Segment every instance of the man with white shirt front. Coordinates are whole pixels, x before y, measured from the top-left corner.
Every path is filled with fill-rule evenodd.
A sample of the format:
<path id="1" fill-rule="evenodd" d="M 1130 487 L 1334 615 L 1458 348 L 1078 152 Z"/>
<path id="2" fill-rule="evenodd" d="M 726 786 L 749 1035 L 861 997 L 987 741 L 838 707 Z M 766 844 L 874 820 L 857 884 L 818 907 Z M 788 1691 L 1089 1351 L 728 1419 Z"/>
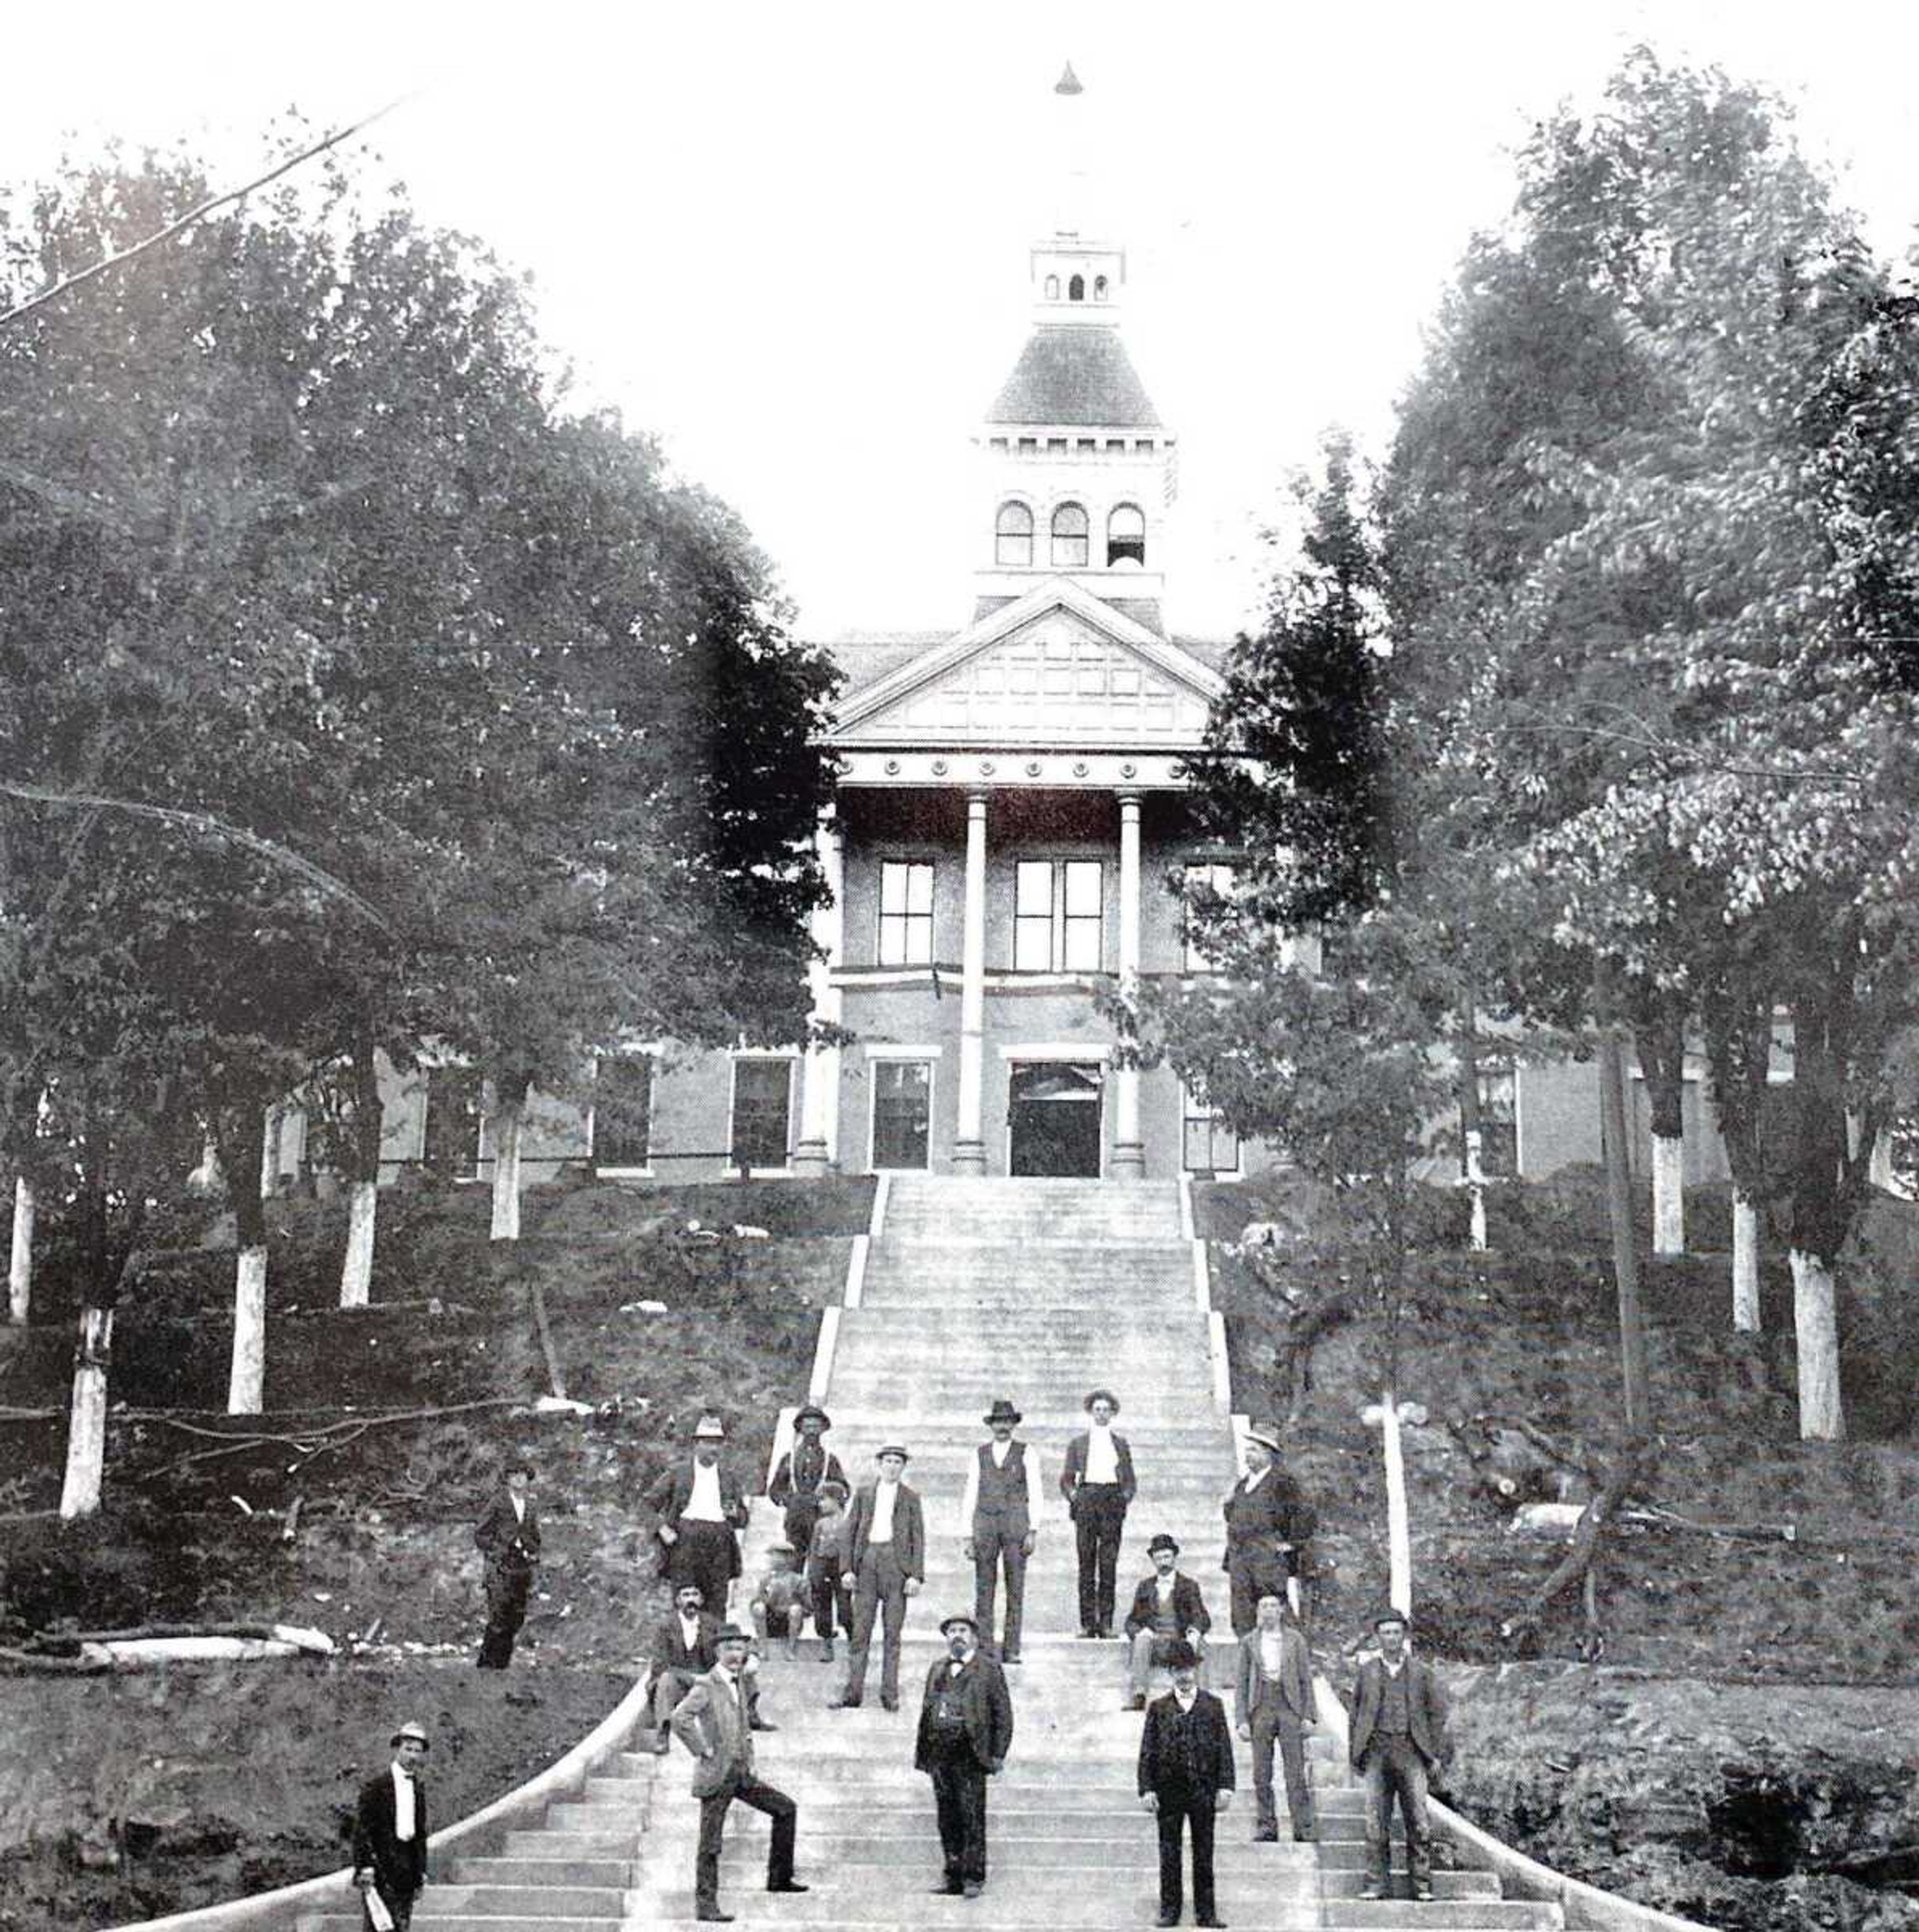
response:
<path id="1" fill-rule="evenodd" d="M 997 1654 L 1003 1665 L 1019 1663 L 1026 1562 L 1034 1550 L 1042 1496 L 1039 1454 L 1031 1444 L 1015 1440 L 1012 1432 L 1023 1418 L 1009 1400 L 999 1397 L 983 1418 L 993 1439 L 979 1446 L 970 1466 L 960 1513 L 964 1556 L 974 1564 L 976 1583 L 975 1616 L 976 1628 L 989 1650 L 993 1647 L 997 1588 L 1003 1566 L 1006 1584 L 1005 1625 Z"/>
<path id="2" fill-rule="evenodd" d="M 394 1756 L 388 1768 L 362 1786 L 357 1800 L 352 1837 L 353 1884 L 361 1891 L 365 1925 L 381 1932 L 389 1928 L 406 1932 L 418 1894 L 426 1885 L 428 1830 L 426 1795 L 419 1775 L 430 1745 L 422 1725 L 411 1721 L 400 1726 L 389 1742 Z"/>
<path id="3" fill-rule="evenodd" d="M 1182 1840 L 1190 1832 L 1195 1924 L 1205 1928 L 1222 1927 L 1216 1906 L 1214 1862 L 1215 1819 L 1229 1808 L 1236 1784 L 1235 1755 L 1223 1706 L 1217 1696 L 1198 1686 L 1198 1659 L 1183 1640 L 1175 1640 L 1169 1660 L 1174 1688 L 1148 1706 L 1138 1760 L 1138 1787 L 1144 1807 L 1157 1820 L 1159 1857 L 1159 1927 L 1177 1925 L 1183 1906 Z"/>
<path id="4" fill-rule="evenodd" d="M 517 1634 L 523 1624 L 542 1544 L 538 1515 L 530 1495 L 533 1472 L 529 1460 L 514 1456 L 502 1466 L 502 1485 L 474 1532 L 474 1543 L 482 1554 L 487 1619 L 477 1661 L 478 1669 L 504 1670 L 510 1664 Z"/>
<path id="5" fill-rule="evenodd" d="M 1317 1526 L 1316 1514 L 1294 1484 L 1276 1465 L 1281 1446 L 1276 1425 L 1262 1424 L 1246 1430 L 1243 1450 L 1246 1472 L 1224 1502 L 1227 1544 L 1222 1564 L 1231 1580 L 1230 1618 L 1235 1636 L 1242 1638 L 1255 1627 L 1258 1598 L 1270 1591 L 1283 1594 L 1297 1614 L 1299 1550 Z"/>
<path id="6" fill-rule="evenodd" d="M 1432 1771 L 1451 1758 L 1447 1702 L 1435 1672 L 1408 1650 L 1409 1618 L 1396 1606 L 1380 1610 L 1372 1622 L 1378 1652 L 1361 1664 L 1353 1690 L 1349 1741 L 1350 1764 L 1364 1781 L 1366 1794 L 1366 1827 L 1369 1871 L 1362 1899 L 1384 1900 L 1390 1893 L 1390 1820 L 1396 1802 L 1404 1821 L 1411 1896 L 1417 1901 L 1432 1898 L 1428 1800 Z"/>
<path id="7" fill-rule="evenodd" d="M 646 1501 L 659 1516 L 655 1534 L 663 1549 L 661 1573 L 674 1587 L 691 1582 L 701 1590 L 704 1607 L 717 1616 L 724 1616 L 731 1581 L 741 1573 L 742 1562 L 737 1534 L 747 1521 L 747 1503 L 739 1484 L 722 1465 L 720 1455 L 726 1432 L 718 1414 L 702 1415 L 694 1432 L 691 1462 L 664 1471 L 647 1494 Z"/>
<path id="8" fill-rule="evenodd" d="M 1113 1637 L 1117 1568 L 1126 1512 L 1137 1489 L 1129 1445 L 1111 1426 L 1120 1405 L 1111 1390 L 1099 1388 L 1087 1395 L 1084 1406 L 1090 1418 L 1089 1427 L 1069 1442 L 1060 1483 L 1075 1526 L 1081 1637 Z"/>
<path id="9" fill-rule="evenodd" d="M 1175 1642 L 1183 1641 L 1203 1662 L 1205 1638 L 1211 1622 L 1197 1582 L 1177 1568 L 1180 1546 L 1172 1535 L 1162 1532 L 1153 1537 L 1147 1548 L 1155 1572 L 1139 1583 L 1123 1628 L 1132 1647 L 1129 1666 L 1130 1708 L 1136 1712 L 1145 1709 L 1153 1670 L 1167 1654 Z"/>
<path id="10" fill-rule="evenodd" d="M 841 1580 L 853 1597 L 854 1618 L 847 1684 L 829 1708 L 858 1708 L 862 1701 L 871 1634 L 876 1616 L 883 1616 L 882 1704 L 889 1712 L 899 1708 L 899 1666 L 907 1601 L 919 1591 L 925 1574 L 925 1538 L 921 1498 L 901 1480 L 908 1451 L 895 1443 L 877 1451 L 876 1476 L 862 1484 L 850 1506 L 843 1546 L 847 1564 Z"/>

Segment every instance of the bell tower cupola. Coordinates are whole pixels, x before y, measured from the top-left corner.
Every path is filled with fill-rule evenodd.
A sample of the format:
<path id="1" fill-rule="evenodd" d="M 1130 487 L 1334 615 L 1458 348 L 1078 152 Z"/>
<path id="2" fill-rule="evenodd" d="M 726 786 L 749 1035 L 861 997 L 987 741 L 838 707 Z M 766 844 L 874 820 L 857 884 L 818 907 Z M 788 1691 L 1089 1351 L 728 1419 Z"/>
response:
<path id="1" fill-rule="evenodd" d="M 1127 265 L 1124 248 L 1099 230 L 1085 89 L 1069 63 L 1052 92 L 1052 225 L 1027 250 L 1031 304 L 1030 338 L 974 440 L 981 456 L 984 502 L 976 553 L 976 615 L 1027 593 L 1047 576 L 1066 576 L 1153 629 L 1163 632 L 1164 526 L 1174 491 L 1175 438 L 1161 422 L 1129 358 L 1120 334 Z"/>

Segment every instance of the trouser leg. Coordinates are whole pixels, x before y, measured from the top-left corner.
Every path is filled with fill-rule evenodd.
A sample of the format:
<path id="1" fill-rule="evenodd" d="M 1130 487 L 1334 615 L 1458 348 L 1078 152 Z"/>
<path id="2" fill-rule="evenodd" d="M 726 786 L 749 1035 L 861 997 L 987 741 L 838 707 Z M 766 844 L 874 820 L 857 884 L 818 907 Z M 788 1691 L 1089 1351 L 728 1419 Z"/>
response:
<path id="1" fill-rule="evenodd" d="M 975 1588 L 973 1614 L 980 1642 L 989 1647 L 994 1642 L 1000 1562 L 1000 1538 L 997 1527 L 975 1529 L 972 1539 Z"/>
<path id="2" fill-rule="evenodd" d="M 718 1899 L 718 1874 L 726 1817 L 734 1789 L 730 1782 L 716 1792 L 701 1797 L 700 1824 L 695 1862 L 695 1906 L 703 1910 L 717 1910 Z"/>
<path id="3" fill-rule="evenodd" d="M 1096 1588 L 1098 1530 L 1091 1502 L 1084 1501 L 1075 1514 L 1074 1520 L 1080 1625 L 1083 1630 L 1090 1631 L 1097 1627 Z"/>
<path id="4" fill-rule="evenodd" d="M 963 1881 L 965 1841 L 964 1821 L 961 1813 L 958 1767 L 949 1762 L 937 1763 L 931 1773 L 941 1844 L 944 1878 L 949 1884 L 958 1884 Z"/>
<path id="5" fill-rule="evenodd" d="M 787 1794 L 749 1773 L 739 1780 L 733 1794 L 739 1802 L 769 1816 L 772 1825 L 766 1876 L 768 1886 L 783 1886 L 793 1878 L 796 1850 L 797 1805 Z"/>
<path id="6" fill-rule="evenodd" d="M 810 1548 L 813 1530 L 818 1520 L 820 1506 L 817 1496 L 793 1496 L 785 1507 L 784 1529 L 787 1545 L 802 1557 Z"/>
<path id="7" fill-rule="evenodd" d="M 1126 1505 L 1121 1493 L 1116 1489 L 1097 1512 L 1098 1534 L 1096 1546 L 1096 1627 L 1102 1630 L 1111 1630 L 1114 1620 L 1117 1562 L 1123 1534 Z"/>
<path id="8" fill-rule="evenodd" d="M 1277 1714 L 1276 1737 L 1283 1769 L 1291 1826 L 1295 1838 L 1309 1837 L 1314 1832 L 1315 1823 L 1312 1791 L 1305 1754 L 1303 1726 L 1297 1718 L 1282 1706 Z M 1271 1810 L 1270 1766 L 1267 1809 Z"/>
<path id="9" fill-rule="evenodd" d="M 1427 1764 L 1416 1745 L 1409 1740 L 1395 1742 L 1387 1754 L 1389 1776 L 1396 1795 L 1406 1834 L 1408 1876 L 1415 1889 L 1430 1882 L 1430 1826 L 1428 1802 L 1429 1780 Z"/>
<path id="10" fill-rule="evenodd" d="M 1384 1885 L 1390 1874 L 1390 1810 L 1392 1798 L 1387 1762 L 1387 1746 L 1376 1741 L 1369 1746 L 1362 1769 L 1366 1792 L 1365 1825 L 1370 1871 L 1374 1879 Z"/>
<path id="11" fill-rule="evenodd" d="M 872 1628 L 880 1600 L 880 1587 L 877 1572 L 877 1552 L 869 1548 L 861 1560 L 854 1595 L 851 1639 L 849 1647 L 849 1670 L 845 1696 L 850 1701 L 857 1701 L 863 1694 Z"/>
<path id="12" fill-rule="evenodd" d="M 904 1574 L 889 1548 L 882 1548 L 878 1568 L 883 1619 L 882 1696 L 897 1701 L 899 1694 L 901 1656 L 907 1601 L 904 1589 Z"/>
<path id="13" fill-rule="evenodd" d="M 1147 1695 L 1150 1687 L 1155 1646 L 1159 1639 L 1150 1628 L 1139 1630 L 1130 1640 L 1129 1683 L 1132 1692 L 1135 1696 Z"/>
<path id="14" fill-rule="evenodd" d="M 694 1682 L 694 1673 L 673 1667 L 663 1670 L 654 1683 L 651 1702 L 651 1720 L 655 1729 L 664 1727 Z"/>
<path id="15" fill-rule="evenodd" d="M 1178 1914 L 1183 1905 L 1183 1882 L 1182 1867 L 1183 1837 L 1186 1813 L 1183 1798 L 1162 1792 L 1156 1818 L 1159 1838 L 1159 1900 L 1162 1914 Z"/>
<path id="16" fill-rule="evenodd" d="M 987 1870 L 986 1823 L 987 1775 L 974 1760 L 960 1766 L 958 1774 L 961 1846 L 961 1880 L 984 1884 Z"/>
<path id="17" fill-rule="evenodd" d="M 1251 1720 L 1252 1774 L 1255 1798 L 1256 1829 L 1261 1832 L 1276 1832 L 1276 1812 L 1273 1776 L 1274 1748 L 1278 1727 L 1270 1696 L 1258 1706 Z"/>
<path id="18" fill-rule="evenodd" d="M 1195 1797 L 1189 1807 L 1188 1818 L 1192 1841 L 1193 1895 L 1196 1916 L 1203 1919 L 1216 1916 L 1214 1871 L 1215 1811 L 1212 1793 L 1204 1792 Z"/>
<path id="19" fill-rule="evenodd" d="M 489 1568 L 485 1581 L 488 1616 L 478 1660 L 479 1668 L 504 1669 L 510 1664 L 517 1635 L 525 1620 L 532 1578 L 529 1570 Z"/>
<path id="20" fill-rule="evenodd" d="M 1027 1561 L 1022 1534 L 1003 1532 L 1000 1539 L 1000 1554 L 1006 1572 L 1006 1610 L 1002 1655 L 1016 1658 L 1021 1649 L 1023 1619 L 1024 1584 Z"/>

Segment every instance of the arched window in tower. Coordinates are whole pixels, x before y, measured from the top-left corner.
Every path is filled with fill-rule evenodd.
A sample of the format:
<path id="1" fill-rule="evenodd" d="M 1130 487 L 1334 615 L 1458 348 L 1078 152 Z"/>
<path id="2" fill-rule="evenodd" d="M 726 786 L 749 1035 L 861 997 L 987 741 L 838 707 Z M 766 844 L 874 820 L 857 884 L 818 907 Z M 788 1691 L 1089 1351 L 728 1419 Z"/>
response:
<path id="1" fill-rule="evenodd" d="M 1054 512 L 1051 520 L 1051 563 L 1054 568 L 1084 568 L 1089 565 L 1090 526 L 1087 511 L 1079 504 L 1069 502 L 1060 505 Z"/>
<path id="2" fill-rule="evenodd" d="M 1108 282 L 1106 276 L 1102 275 L 1096 278 L 1093 286 L 1093 296 L 1095 302 L 1103 302 L 1108 298 Z"/>
<path id="3" fill-rule="evenodd" d="M 1114 506 L 1108 518 L 1106 562 L 1108 567 L 1124 564 L 1143 566 L 1145 561 L 1145 521 L 1142 512 L 1135 505 L 1124 503 Z"/>
<path id="4" fill-rule="evenodd" d="M 1033 561 L 1034 523 L 1032 512 L 1027 506 L 1015 500 L 1001 504 L 996 518 L 995 558 L 997 565 L 1006 567 L 1030 567 Z"/>
<path id="5" fill-rule="evenodd" d="M 1056 302 L 1060 298 L 1060 279 L 1057 274 L 1048 274 L 1045 279 L 1044 287 L 1045 300 Z"/>
<path id="6" fill-rule="evenodd" d="M 1071 278 L 1068 285 L 1069 299 L 1073 302 L 1082 302 L 1085 298 L 1085 284 L 1084 277 L 1075 273 Z"/>

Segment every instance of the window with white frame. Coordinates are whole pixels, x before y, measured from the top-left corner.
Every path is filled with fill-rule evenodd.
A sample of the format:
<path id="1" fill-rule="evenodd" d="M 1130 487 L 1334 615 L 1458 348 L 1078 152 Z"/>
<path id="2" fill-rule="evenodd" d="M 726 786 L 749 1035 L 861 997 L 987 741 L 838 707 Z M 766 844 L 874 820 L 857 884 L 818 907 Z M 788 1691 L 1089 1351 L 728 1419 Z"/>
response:
<path id="1" fill-rule="evenodd" d="M 1034 521 L 1031 509 L 1018 501 L 1009 500 L 1000 505 L 995 521 L 995 562 L 1005 567 L 1029 567 L 1033 562 Z M 1022 439 L 1021 448 L 1030 446 Z"/>
<path id="2" fill-rule="evenodd" d="M 1238 1136 L 1219 1114 L 1183 1089 L 1183 1166 L 1188 1173 L 1237 1174 L 1240 1168 L 1240 1144 Z"/>
<path id="3" fill-rule="evenodd" d="M 877 958 L 882 966 L 929 964 L 933 958 L 934 868 L 930 861 L 882 861 Z"/>
<path id="4" fill-rule="evenodd" d="M 929 1160 L 933 1064 L 930 1060 L 888 1059 L 871 1063 L 873 1084 L 872 1159 L 875 1169 L 925 1169 Z"/>
<path id="5" fill-rule="evenodd" d="M 1480 1172 L 1486 1178 L 1513 1178 L 1518 1173 L 1518 1111 L 1516 1067 L 1504 1058 L 1481 1058 L 1477 1072 L 1480 1130 Z"/>
<path id="6" fill-rule="evenodd" d="M 737 1058 L 734 1060 L 730 1142 L 732 1163 L 742 1168 L 781 1168 L 787 1166 L 791 1119 L 793 1060 L 789 1057 Z"/>
<path id="7" fill-rule="evenodd" d="M 422 1162 L 428 1170 L 454 1178 L 472 1178 L 478 1172 L 484 1112 L 482 1078 L 476 1068 L 447 1064 L 427 1070 Z"/>
<path id="8" fill-rule="evenodd" d="M 646 1171 L 650 1166 L 650 1142 L 655 1072 L 654 1058 L 649 1053 L 603 1055 L 595 1064 L 592 1151 L 595 1165 L 601 1169 Z"/>
<path id="9" fill-rule="evenodd" d="M 1090 526 L 1088 515 L 1084 506 L 1075 502 L 1060 504 L 1053 512 L 1051 524 L 1051 561 L 1054 568 L 1084 568 L 1089 562 Z"/>
<path id="10" fill-rule="evenodd" d="M 1189 863 L 1185 866 L 1183 881 L 1185 900 L 1188 908 L 1198 893 L 1208 891 L 1221 898 L 1231 898 L 1234 886 L 1234 869 L 1231 865 L 1208 862 Z M 1190 974 L 1217 971 L 1217 962 L 1205 953 L 1194 937 L 1189 916 L 1185 923 L 1184 970 Z"/>
<path id="11" fill-rule="evenodd" d="M 1021 970 L 1097 971 L 1102 969 L 1104 930 L 1102 864 L 1098 860 L 1019 860 L 1015 867 L 1014 967 Z"/>

